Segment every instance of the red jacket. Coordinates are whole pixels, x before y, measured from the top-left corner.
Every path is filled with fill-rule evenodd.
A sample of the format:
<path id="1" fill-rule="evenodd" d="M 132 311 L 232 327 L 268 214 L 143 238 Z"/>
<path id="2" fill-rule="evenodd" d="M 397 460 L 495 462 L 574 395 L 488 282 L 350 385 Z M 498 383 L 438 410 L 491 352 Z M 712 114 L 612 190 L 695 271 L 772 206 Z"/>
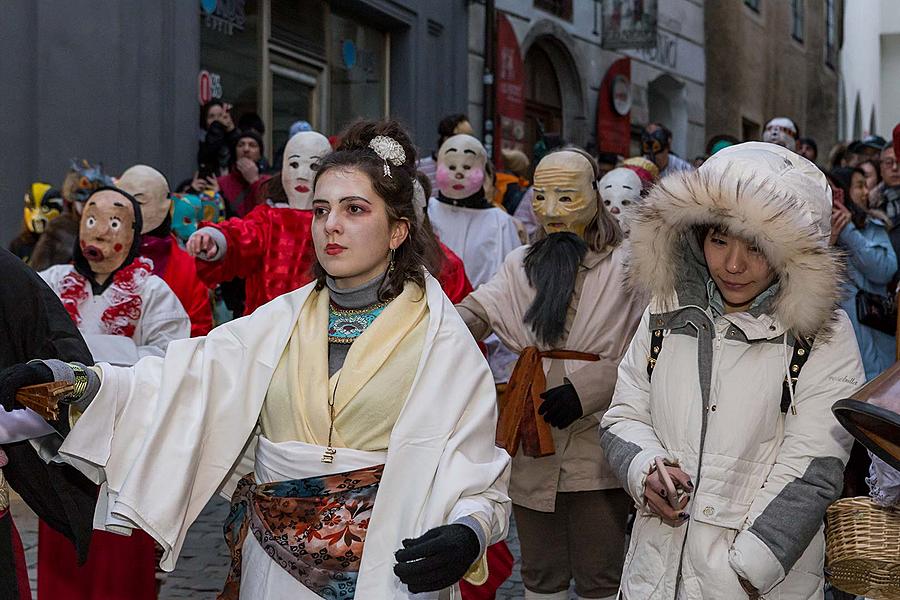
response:
<path id="1" fill-rule="evenodd" d="M 438 279 L 444 292 L 453 303 L 457 304 L 463 300 L 467 295 L 473 291 L 471 284 L 466 275 L 463 261 L 449 248 L 439 241 L 439 243 L 445 257 L 441 272 Z"/>
<path id="2" fill-rule="evenodd" d="M 226 237 L 227 247 L 224 257 L 220 261 L 211 262 L 195 259 L 197 272 L 201 280 L 210 286 L 238 277 L 246 279 L 245 314 L 250 314 L 255 309 L 278 296 L 301 287 L 313 279 L 311 268 L 315 261 L 315 254 L 310 230 L 313 214 L 312 210 L 302 210 L 285 207 L 280 208 L 262 204 L 250 211 L 244 219 L 232 218 L 217 224 L 203 224 L 218 229 Z"/>
<path id="3" fill-rule="evenodd" d="M 168 239 L 145 236 L 142 240 L 141 255 L 154 261 L 154 273 L 162 278 L 179 300 L 190 318 L 191 324 L 191 337 L 206 336 L 213 327 L 212 307 L 209 289 L 199 278 L 193 259 L 180 247 L 174 234 L 170 234 Z"/>
<path id="4" fill-rule="evenodd" d="M 235 214 L 239 217 L 244 217 L 254 208 L 264 202 L 266 198 L 265 187 L 267 182 L 271 179 L 271 175 L 262 175 L 252 184 L 248 184 L 241 174 L 236 168 L 232 168 L 227 174 L 217 178 L 217 182 L 231 214 Z"/>

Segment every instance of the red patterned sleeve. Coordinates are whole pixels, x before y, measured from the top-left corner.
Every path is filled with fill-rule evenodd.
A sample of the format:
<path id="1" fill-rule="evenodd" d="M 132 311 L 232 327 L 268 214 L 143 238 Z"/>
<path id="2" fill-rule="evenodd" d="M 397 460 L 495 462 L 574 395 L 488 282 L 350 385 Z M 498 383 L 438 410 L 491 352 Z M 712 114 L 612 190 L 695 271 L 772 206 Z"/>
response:
<path id="1" fill-rule="evenodd" d="M 443 267 L 438 279 L 445 293 L 454 304 L 461 302 L 467 295 L 473 291 L 472 286 L 466 275 L 464 265 L 461 259 L 450 249 L 442 243 L 439 244 L 444 253 L 444 258 Z"/>
<path id="2" fill-rule="evenodd" d="M 227 245 L 225 256 L 221 260 L 212 262 L 195 259 L 198 277 L 210 287 L 236 277 L 245 278 L 263 268 L 263 259 L 267 242 L 270 237 L 271 221 L 268 214 L 271 209 L 266 205 L 259 205 L 243 218 L 232 218 L 217 224 L 205 223 L 201 225 L 216 228 L 224 235 Z"/>

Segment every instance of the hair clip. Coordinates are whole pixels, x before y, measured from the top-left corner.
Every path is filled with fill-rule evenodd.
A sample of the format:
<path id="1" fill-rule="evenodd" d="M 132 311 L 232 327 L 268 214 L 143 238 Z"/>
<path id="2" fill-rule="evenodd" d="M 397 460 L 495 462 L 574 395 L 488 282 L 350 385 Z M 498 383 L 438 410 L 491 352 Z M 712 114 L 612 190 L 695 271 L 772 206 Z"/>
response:
<path id="1" fill-rule="evenodd" d="M 371 139 L 368 145 L 384 162 L 384 175 L 392 178 L 392 174 L 389 163 L 399 167 L 404 164 L 406 160 L 406 154 L 401 144 L 392 138 L 387 136 L 379 135 Z"/>

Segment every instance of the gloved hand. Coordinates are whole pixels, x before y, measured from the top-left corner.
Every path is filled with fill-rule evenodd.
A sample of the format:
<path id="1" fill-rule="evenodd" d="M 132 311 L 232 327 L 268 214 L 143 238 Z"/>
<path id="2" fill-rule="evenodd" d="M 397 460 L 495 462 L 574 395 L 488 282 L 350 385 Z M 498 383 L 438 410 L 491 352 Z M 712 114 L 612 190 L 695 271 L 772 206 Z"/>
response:
<path id="1" fill-rule="evenodd" d="M 547 390 L 540 395 L 544 400 L 538 411 L 547 423 L 556 428 L 563 429 L 567 427 L 583 416 L 583 408 L 574 386 L 570 383 L 565 384 Z"/>
<path id="2" fill-rule="evenodd" d="M 480 545 L 477 535 L 469 526 L 457 523 L 433 528 L 418 538 L 402 540 L 403 548 L 394 554 L 398 562 L 394 568 L 395 574 L 408 588 L 411 593 L 421 593 L 441 590 L 456 584 L 466 573 L 479 556 Z"/>
<path id="3" fill-rule="evenodd" d="M 16 364 L 0 372 L 0 404 L 6 411 L 25 408 L 15 401 L 16 392 L 23 387 L 39 384 L 54 382 L 54 377 L 52 372 L 44 363 L 37 362 L 29 364 Z"/>

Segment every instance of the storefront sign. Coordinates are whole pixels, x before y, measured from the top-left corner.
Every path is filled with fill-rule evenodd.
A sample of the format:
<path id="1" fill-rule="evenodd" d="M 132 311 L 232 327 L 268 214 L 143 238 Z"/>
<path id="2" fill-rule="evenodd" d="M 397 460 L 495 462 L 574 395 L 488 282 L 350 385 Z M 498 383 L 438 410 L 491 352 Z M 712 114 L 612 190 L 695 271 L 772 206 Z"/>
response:
<path id="1" fill-rule="evenodd" d="M 640 49 L 640 55 L 646 60 L 652 62 L 669 69 L 677 70 L 678 62 L 678 40 L 673 36 L 660 31 L 657 35 L 657 41 L 655 47 Z"/>
<path id="2" fill-rule="evenodd" d="M 631 59 L 626 57 L 613 62 L 603 79 L 598 95 L 596 132 L 597 146 L 601 152 L 607 152 L 627 156 L 629 152 L 631 123 L 630 111 L 632 102 L 631 85 Z"/>
<path id="3" fill-rule="evenodd" d="M 198 75 L 198 100 L 200 105 L 203 105 L 210 100 L 214 98 L 222 98 L 223 93 L 220 75 L 216 73 L 211 73 L 203 69 Z"/>
<path id="4" fill-rule="evenodd" d="M 658 5 L 657 0 L 602 0 L 602 37 L 601 44 L 604 49 L 612 50 L 646 48 L 653 48 L 657 42 L 657 27 Z"/>
<path id="5" fill-rule="evenodd" d="M 203 18 L 204 26 L 230 36 L 236 31 L 244 31 L 246 23 L 245 0 L 201 0 L 201 14 Z"/>
<path id="6" fill-rule="evenodd" d="M 515 149 L 524 151 L 525 123 L 525 77 L 524 64 L 515 32 L 506 16 L 498 12 L 497 19 L 496 75 L 496 102 L 498 127 L 496 131 L 497 140 L 494 144 L 494 162 L 502 167 L 500 149 Z"/>

